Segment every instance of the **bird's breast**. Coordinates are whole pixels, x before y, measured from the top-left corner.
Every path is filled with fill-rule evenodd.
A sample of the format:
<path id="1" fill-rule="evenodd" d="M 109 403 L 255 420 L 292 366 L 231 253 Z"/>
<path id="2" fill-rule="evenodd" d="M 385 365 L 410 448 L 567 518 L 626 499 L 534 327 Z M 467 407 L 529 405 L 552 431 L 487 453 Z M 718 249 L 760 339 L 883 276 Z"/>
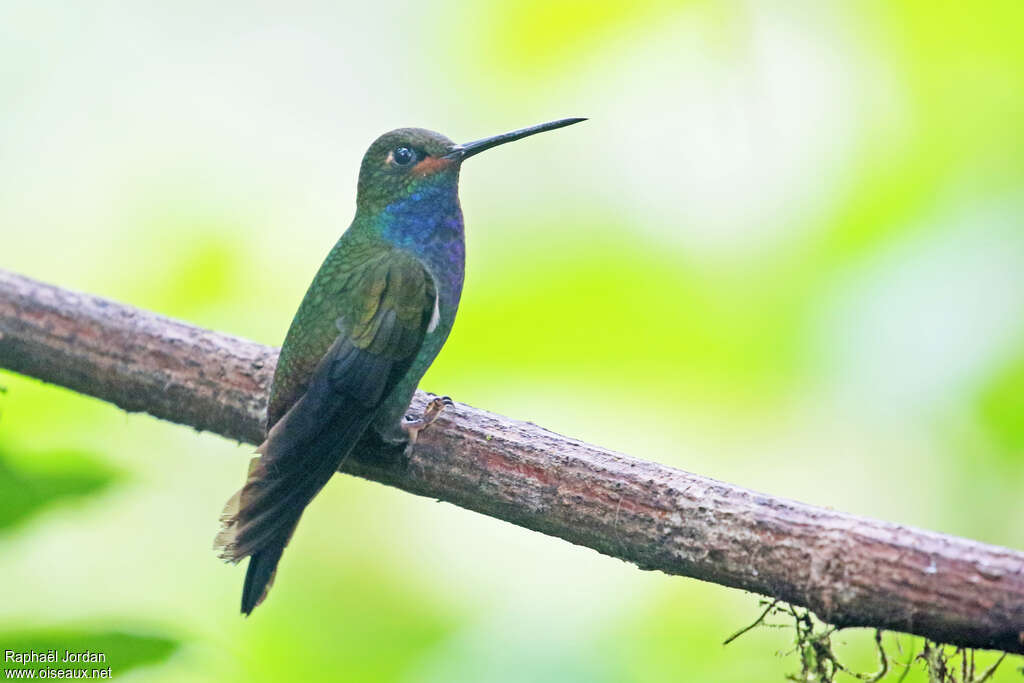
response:
<path id="1" fill-rule="evenodd" d="M 465 263 L 465 248 L 463 219 L 457 196 L 454 192 L 442 192 L 428 189 L 416 192 L 387 206 L 383 218 L 383 236 L 397 247 L 411 254 L 423 263 L 434 279 L 438 292 L 440 317 L 442 321 L 452 318 L 460 296 L 464 277 Z"/>

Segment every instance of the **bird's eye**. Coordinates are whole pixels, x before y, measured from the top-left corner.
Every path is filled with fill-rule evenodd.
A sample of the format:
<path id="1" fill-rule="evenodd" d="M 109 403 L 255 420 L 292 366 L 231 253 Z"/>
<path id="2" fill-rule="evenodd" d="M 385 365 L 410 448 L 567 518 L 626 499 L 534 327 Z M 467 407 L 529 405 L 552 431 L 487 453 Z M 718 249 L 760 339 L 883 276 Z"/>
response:
<path id="1" fill-rule="evenodd" d="M 415 161 L 417 155 L 413 149 L 405 146 L 394 148 L 391 153 L 392 161 L 399 166 L 406 166 Z"/>

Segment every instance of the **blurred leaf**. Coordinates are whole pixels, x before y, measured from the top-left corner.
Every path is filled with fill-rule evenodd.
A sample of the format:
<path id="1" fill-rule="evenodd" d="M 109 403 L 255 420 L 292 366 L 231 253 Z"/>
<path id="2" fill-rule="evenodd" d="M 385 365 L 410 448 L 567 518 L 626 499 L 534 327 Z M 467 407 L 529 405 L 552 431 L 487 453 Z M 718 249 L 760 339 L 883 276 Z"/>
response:
<path id="1" fill-rule="evenodd" d="M 106 489 L 117 477 L 117 473 L 95 458 L 81 453 L 66 451 L 60 451 L 21 457 L 16 464 L 11 457 L 0 451 L 0 531 L 6 531 L 50 506 L 96 494 Z"/>
<path id="2" fill-rule="evenodd" d="M 621 0 L 602 0 L 594 3 L 581 0 L 559 0 L 553 1 L 529 0 L 524 3 L 503 3 L 483 4 L 479 7 L 484 10 L 477 20 L 482 29 L 468 36 L 478 42 L 476 53 L 506 77 L 521 77 L 536 79 L 538 75 L 564 72 L 568 64 L 585 60 L 599 53 L 601 45 L 622 34 L 627 27 L 642 26 L 656 18 L 679 11 L 683 4 L 652 0 L 625 2 Z"/>
<path id="3" fill-rule="evenodd" d="M 276 594 L 242 629 L 245 650 L 260 655 L 238 661 L 243 668 L 238 678 L 249 681 L 305 680 L 310 681 L 381 681 L 400 680 L 422 657 L 450 637 L 458 623 L 458 615 L 450 607 L 439 604 L 429 595 L 414 587 L 401 575 L 393 575 L 383 566 L 340 568 L 322 564 L 322 557 L 312 561 L 308 555 L 295 557 L 302 565 L 289 567 L 294 578 L 301 574 L 302 582 L 292 580 L 275 587 Z M 321 655 L 331 651 L 331 662 L 327 667 Z"/>
<path id="4" fill-rule="evenodd" d="M 105 668 L 110 667 L 114 678 L 132 669 L 165 661 L 178 649 L 180 642 L 164 637 L 117 631 L 92 631 L 72 629 L 47 629 L 0 633 L 0 650 L 12 650 L 17 653 L 57 651 L 57 662 L 38 662 L 13 665 L 5 661 L 5 668 L 37 669 L 45 668 L 64 669 L 69 668 L 82 669 Z M 104 655 L 105 662 L 76 662 L 64 664 L 65 651 L 79 653 L 87 651 Z"/>
<path id="5" fill-rule="evenodd" d="M 986 384 L 980 393 L 977 403 L 977 413 L 982 424 L 1001 446 L 1012 451 L 1024 451 L 1024 353 L 995 373 Z"/>
<path id="6" fill-rule="evenodd" d="M 464 294 L 458 327 L 428 377 L 426 386 L 453 385 L 455 373 L 486 372 L 493 377 L 507 377 L 526 382 L 582 383 L 599 376 L 604 386 L 639 387 L 650 401 L 689 401 L 705 406 L 727 406 L 730 411 L 772 403 L 800 377 L 799 334 L 814 291 L 799 285 L 800 281 L 755 263 L 739 272 L 713 271 L 694 263 L 685 252 L 651 244 L 630 235 L 627 226 L 589 224 L 588 243 L 562 247 L 550 239 L 524 240 L 503 248 L 503 261 L 489 264 L 488 287 L 474 286 Z M 571 235 L 584 226 L 563 225 Z M 544 226 L 555 235 L 558 226 Z M 500 283 L 516 282 L 514 289 Z"/>
<path id="7" fill-rule="evenodd" d="M 140 253 L 161 253 L 161 259 L 126 263 L 109 276 L 115 279 L 116 291 L 128 292 L 132 303 L 141 307 L 206 325 L 224 324 L 222 319 L 207 319 L 210 308 L 222 304 L 244 290 L 245 279 L 242 269 L 244 244 L 232 236 L 237 227 L 232 221 L 191 214 L 184 210 L 175 211 L 169 208 L 161 215 L 141 215 L 136 219 L 147 229 L 131 239 L 136 242 Z M 180 236 L 171 244 L 167 244 L 167 235 Z"/>

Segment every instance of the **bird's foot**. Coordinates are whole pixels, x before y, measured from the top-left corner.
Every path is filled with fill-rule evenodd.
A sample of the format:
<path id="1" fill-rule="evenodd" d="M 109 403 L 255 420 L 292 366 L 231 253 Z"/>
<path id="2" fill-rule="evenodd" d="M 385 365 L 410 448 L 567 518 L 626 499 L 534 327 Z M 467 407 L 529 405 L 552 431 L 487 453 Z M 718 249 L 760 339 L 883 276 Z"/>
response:
<path id="1" fill-rule="evenodd" d="M 401 427 L 406 433 L 408 440 L 405 450 L 405 456 L 411 455 L 414 446 L 420 432 L 426 429 L 436 421 L 445 408 L 454 405 L 453 401 L 447 396 L 435 397 L 429 401 L 421 417 L 418 419 L 411 420 L 403 423 Z"/>

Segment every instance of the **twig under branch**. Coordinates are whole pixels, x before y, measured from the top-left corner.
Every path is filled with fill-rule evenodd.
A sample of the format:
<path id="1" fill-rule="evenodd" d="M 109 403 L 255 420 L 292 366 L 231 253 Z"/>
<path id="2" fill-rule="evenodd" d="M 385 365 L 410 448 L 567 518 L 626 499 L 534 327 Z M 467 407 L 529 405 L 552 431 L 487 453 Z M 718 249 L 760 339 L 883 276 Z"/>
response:
<path id="1" fill-rule="evenodd" d="M 344 471 L 422 495 L 436 498 L 632 562 L 640 568 L 687 576 L 750 591 L 809 608 L 824 620 L 838 626 L 863 626 L 908 632 L 955 645 L 1024 653 L 1024 553 L 772 497 L 660 464 L 639 460 L 459 403 L 421 437 L 406 468 L 373 464 L 373 457 L 347 460 Z M 266 397 L 278 350 L 95 297 L 71 292 L 0 270 L 0 366 L 109 401 L 119 406 L 254 444 L 261 440 Z M 414 404 L 421 409 L 425 397 L 418 393 Z"/>

